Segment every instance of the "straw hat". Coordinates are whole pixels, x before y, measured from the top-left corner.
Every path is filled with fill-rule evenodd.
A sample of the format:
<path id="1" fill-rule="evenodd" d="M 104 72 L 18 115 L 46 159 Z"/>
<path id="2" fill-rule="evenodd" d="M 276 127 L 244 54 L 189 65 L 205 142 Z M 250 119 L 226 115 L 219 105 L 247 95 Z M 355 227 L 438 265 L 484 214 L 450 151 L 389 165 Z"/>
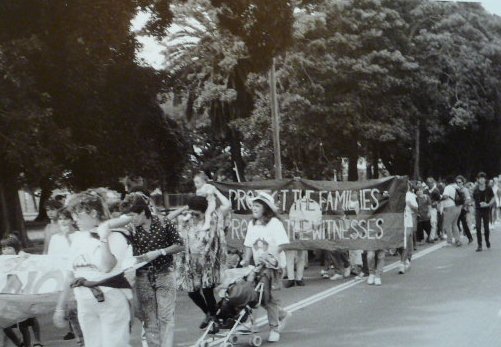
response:
<path id="1" fill-rule="evenodd" d="M 250 198 L 251 203 L 257 201 L 261 202 L 269 207 L 273 212 L 277 213 L 278 211 L 278 209 L 276 205 L 275 204 L 273 197 L 269 194 L 263 192 L 259 192 L 257 196 L 251 199 Z"/>

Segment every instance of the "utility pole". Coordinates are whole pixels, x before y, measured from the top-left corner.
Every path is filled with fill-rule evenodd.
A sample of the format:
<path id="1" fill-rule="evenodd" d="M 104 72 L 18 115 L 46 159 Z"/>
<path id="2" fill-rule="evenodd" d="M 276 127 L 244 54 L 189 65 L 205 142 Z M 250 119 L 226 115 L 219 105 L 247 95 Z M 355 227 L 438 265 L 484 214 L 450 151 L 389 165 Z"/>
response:
<path id="1" fill-rule="evenodd" d="M 281 161 L 280 138 L 280 128 L 278 104 L 276 88 L 275 63 L 275 58 L 273 58 L 270 73 L 270 96 L 271 104 L 272 126 L 273 139 L 274 155 L 274 159 L 275 179 L 282 179 L 282 166 Z"/>
<path id="2" fill-rule="evenodd" d="M 420 121 L 418 118 L 417 123 L 415 135 L 415 144 L 414 165 L 413 175 L 415 180 L 419 179 L 420 175 L 420 125 Z"/>

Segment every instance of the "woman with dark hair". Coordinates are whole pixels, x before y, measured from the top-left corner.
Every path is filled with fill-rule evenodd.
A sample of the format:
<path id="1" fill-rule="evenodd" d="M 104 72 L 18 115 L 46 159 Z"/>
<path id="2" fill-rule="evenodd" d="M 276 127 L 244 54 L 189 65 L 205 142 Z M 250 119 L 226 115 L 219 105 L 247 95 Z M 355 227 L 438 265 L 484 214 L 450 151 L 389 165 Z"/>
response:
<path id="1" fill-rule="evenodd" d="M 89 190 L 72 196 L 68 207 L 80 230 L 76 233 L 71 245 L 71 253 L 69 281 L 65 290 L 59 300 L 53 318 L 57 327 L 65 327 L 65 305 L 71 283 L 77 304 L 78 318 L 86 346 L 124 347 L 129 346 L 131 314 L 129 302 L 132 298 L 132 291 L 130 285 L 123 276 L 118 276 L 108 279 L 112 273 L 120 273 L 124 266 L 125 261 L 129 257 L 127 241 L 120 233 L 111 232 L 108 220 L 109 212 L 103 198 L 95 190 Z"/>
<path id="2" fill-rule="evenodd" d="M 190 299 L 207 315 L 200 325 L 201 330 L 206 328 L 215 315 L 217 310 L 214 294 L 214 287 L 221 283 L 221 279 L 226 263 L 226 242 L 224 232 L 224 217 L 231 209 L 231 202 L 212 185 L 206 183 L 205 188 L 208 194 L 213 195 L 219 200 L 220 207 L 213 211 L 208 222 L 206 212 L 209 204 L 206 197 L 194 196 L 189 200 L 187 208 L 182 209 L 182 213 L 178 219 L 179 232 L 184 241 L 185 251 L 178 256 L 176 262 L 180 289 L 188 292 Z"/>
<path id="3" fill-rule="evenodd" d="M 282 222 L 277 215 L 277 208 L 272 197 L 265 193 L 260 193 L 252 201 L 252 212 L 253 218 L 249 224 L 244 242 L 245 250 L 245 255 L 241 265 L 247 266 L 252 258 L 257 267 L 263 267 L 263 269 L 259 274 L 259 281 L 264 284 L 262 305 L 266 309 L 270 328 L 270 333 L 268 339 L 269 342 L 277 342 L 280 338 L 280 333 L 285 326 L 286 320 L 290 317 L 290 313 L 280 308 L 278 299 L 272 293 L 272 289 L 279 289 L 281 282 L 281 271 L 286 265 L 286 259 L 282 247 L 290 242 Z"/>
<path id="4" fill-rule="evenodd" d="M 150 210 L 149 198 L 144 193 L 136 192 L 128 195 L 122 203 L 121 208 L 122 212 L 132 218 L 133 231 L 129 236 L 134 255 L 140 260 L 149 263 L 136 271 L 135 287 L 140 311 L 144 326 L 147 343 L 149 347 L 170 347 L 174 345 L 176 283 L 173 255 L 183 250 L 183 242 L 178 232 L 169 219 L 162 220 Z"/>

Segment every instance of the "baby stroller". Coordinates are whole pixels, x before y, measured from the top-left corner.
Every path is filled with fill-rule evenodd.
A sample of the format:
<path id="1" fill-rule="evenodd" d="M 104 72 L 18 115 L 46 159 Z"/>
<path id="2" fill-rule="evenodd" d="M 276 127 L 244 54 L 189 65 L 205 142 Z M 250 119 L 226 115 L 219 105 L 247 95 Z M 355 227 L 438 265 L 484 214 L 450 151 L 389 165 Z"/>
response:
<path id="1" fill-rule="evenodd" d="M 196 347 L 205 347 L 217 345 L 219 346 L 230 347 L 247 337 L 249 345 L 258 347 L 262 345 L 262 340 L 261 336 L 257 335 L 254 326 L 255 320 L 253 314 L 253 309 L 257 308 L 261 303 L 263 295 L 263 283 L 256 283 L 253 281 L 255 273 L 261 269 L 250 266 L 245 268 L 230 269 L 225 271 L 225 278 L 222 284 L 218 288 L 221 299 L 216 317 L 216 321 L 211 321 L 203 334 L 195 344 Z"/>

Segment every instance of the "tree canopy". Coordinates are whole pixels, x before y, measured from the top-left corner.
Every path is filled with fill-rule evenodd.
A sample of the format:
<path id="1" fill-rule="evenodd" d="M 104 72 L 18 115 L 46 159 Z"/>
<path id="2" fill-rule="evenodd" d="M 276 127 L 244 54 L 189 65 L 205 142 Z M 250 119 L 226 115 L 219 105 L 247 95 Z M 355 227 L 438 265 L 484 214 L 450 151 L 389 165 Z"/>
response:
<path id="1" fill-rule="evenodd" d="M 165 89 L 165 74 L 143 65 L 135 56 L 139 46 L 130 23 L 140 11 L 147 11 L 151 17 L 142 32 L 162 38 L 173 17 L 168 2 L 144 1 L 63 1 L 35 2 L 21 1 L 3 1 L 0 6 L 0 68 L 4 80 L 0 87 L 0 145 L 2 171 L 0 175 L 3 191 L 10 190 L 9 196 L 16 194 L 21 174 L 26 184 L 51 188 L 58 182 L 77 189 L 114 184 L 119 177 L 131 172 L 156 179 L 171 187 L 176 184 L 177 175 L 183 164 L 183 140 L 176 123 L 165 116 L 160 106 L 159 97 Z M 12 221 L 10 225 L 5 224 L 2 231 L 19 227 Z M 6 202 L 3 209 L 5 213 L 13 205 Z"/>
<path id="2" fill-rule="evenodd" d="M 471 176 L 480 169 L 495 174 L 500 168 L 499 158 L 492 158 L 484 148 L 499 149 L 500 101 L 498 92 L 500 85 L 500 18 L 489 14 L 479 4 L 439 2 L 423 0 L 354 0 L 350 1 L 323 0 L 312 2 L 295 2 L 291 41 L 276 54 L 284 172 L 285 176 L 298 175 L 309 178 L 331 178 L 334 170 L 340 170 L 341 157 L 349 157 L 353 167 L 359 156 L 366 156 L 374 167 L 382 160 L 391 174 L 442 175 L 461 173 Z M 242 151 L 247 176 L 272 177 L 273 167 L 268 69 L 257 70 L 244 70 L 245 91 L 252 101 L 251 107 L 236 102 L 236 116 L 224 118 L 223 124 L 241 134 Z M 187 51 L 191 58 L 202 55 L 195 49 L 219 47 L 217 53 L 206 54 L 196 62 L 207 68 L 211 66 L 223 67 L 228 60 L 236 63 L 250 56 L 250 44 L 229 19 L 230 24 L 216 11 L 216 16 L 210 20 L 217 34 L 191 44 L 194 48 Z M 195 94 L 194 102 L 210 94 L 211 105 L 238 95 L 230 84 L 222 83 L 215 87 L 198 73 L 204 69 L 189 66 L 190 84 L 203 88 Z M 417 158 L 421 158 L 416 173 L 414 169 Z M 230 33 L 221 32 L 221 28 L 231 28 Z M 232 9 L 239 14 L 239 5 Z"/>
<path id="3" fill-rule="evenodd" d="M 356 164 L 360 155 L 368 158 L 370 175 L 379 174 L 374 168 L 382 161 L 391 174 L 438 175 L 461 173 L 471 176 L 480 169 L 495 175 L 501 168 L 501 158 L 491 155 L 501 150 L 501 96 L 501 18 L 487 13 L 479 4 L 418 0 L 287 0 L 177 0 L 167 1 L 133 0 L 32 2 L 23 0 L 0 2 L 0 68 L 3 78 L 0 87 L 0 189 L 1 233 L 22 227 L 16 191 L 23 184 L 48 191 L 58 184 L 78 189 L 114 184 L 119 177 L 131 172 L 153 180 L 167 190 L 189 189 L 185 185 L 192 169 L 231 176 L 235 165 L 240 178 L 271 178 L 273 172 L 269 72 L 274 60 L 276 69 L 284 175 L 327 180 L 341 168 L 341 158 L 350 158 L 350 179 L 357 179 Z M 157 71 L 138 59 L 138 35 L 148 35 L 165 44 L 165 69 Z M 147 20 L 138 33 L 131 24 L 139 13 Z"/>

